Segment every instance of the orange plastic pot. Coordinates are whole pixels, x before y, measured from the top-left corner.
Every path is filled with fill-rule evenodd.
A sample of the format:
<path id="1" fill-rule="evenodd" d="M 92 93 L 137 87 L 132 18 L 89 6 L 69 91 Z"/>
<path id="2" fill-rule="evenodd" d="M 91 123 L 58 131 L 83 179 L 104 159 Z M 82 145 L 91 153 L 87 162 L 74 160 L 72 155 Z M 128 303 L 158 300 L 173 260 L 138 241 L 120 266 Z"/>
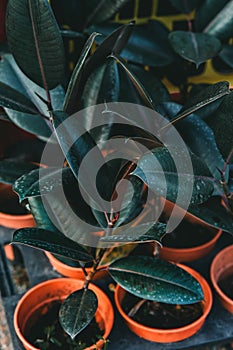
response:
<path id="1" fill-rule="evenodd" d="M 82 280 L 84 279 L 84 275 L 82 269 L 76 267 L 72 267 L 62 262 L 55 257 L 50 253 L 45 251 L 45 253 L 54 269 L 64 276 L 71 278 L 76 278 Z M 101 266 L 100 270 L 97 270 L 96 274 L 94 276 L 93 280 L 96 280 L 101 279 L 106 277 L 108 273 L 106 269 L 102 269 L 105 266 Z M 86 268 L 87 273 L 91 272 L 91 267 L 87 267 L 89 268 Z"/>
<path id="2" fill-rule="evenodd" d="M 219 286 L 218 283 L 221 278 L 225 275 L 232 274 L 233 272 L 233 245 L 230 245 L 222 250 L 216 255 L 211 264 L 210 271 L 210 276 L 212 284 L 223 307 L 231 313 L 233 314 L 233 300 L 226 295 Z"/>
<path id="3" fill-rule="evenodd" d="M 32 214 L 28 213 L 29 214 L 12 214 L 1 212 L 0 213 L 0 225 L 6 227 L 14 229 L 17 229 L 27 227 L 33 227 L 35 226 L 35 222 L 33 218 Z M 4 205 L 4 201 L 7 201 L 12 198 L 13 200 L 16 196 L 18 202 L 18 198 L 16 193 L 12 190 L 12 186 L 5 184 L 1 183 L 0 186 L 0 200 L 2 204 L 3 207 Z"/>
<path id="4" fill-rule="evenodd" d="M 26 350 L 39 350 L 26 340 L 24 334 L 28 325 L 32 323 L 39 309 L 44 315 L 48 308 L 48 304 L 56 300 L 63 300 L 71 293 L 83 287 L 83 281 L 73 279 L 59 278 L 56 279 L 45 281 L 30 289 L 20 300 L 16 307 L 14 314 L 14 327 L 17 335 Z M 108 298 L 102 290 L 91 283 L 88 287 L 97 294 L 98 302 L 98 308 L 95 316 L 97 321 L 101 328 L 105 329 L 103 337 L 106 340 L 113 326 L 114 316 L 113 308 Z M 101 349 L 104 343 L 104 339 L 99 341 L 86 349 L 87 350 Z"/>
<path id="5" fill-rule="evenodd" d="M 197 272 L 189 267 L 179 264 L 177 265 L 181 267 L 188 272 L 195 278 L 196 278 L 201 285 L 203 290 L 204 295 L 203 308 L 203 313 L 201 317 L 192 323 L 182 327 L 174 329 L 160 329 L 148 327 L 141 324 L 135 321 L 128 316 L 123 310 L 121 305 L 125 295 L 126 291 L 118 285 L 115 290 L 115 301 L 117 308 L 130 330 L 138 336 L 147 340 L 161 343 L 181 341 L 193 335 L 201 328 L 205 321 L 207 316 L 211 310 L 212 304 L 212 295 L 211 290 L 206 280 Z"/>
<path id="6" fill-rule="evenodd" d="M 212 229 L 208 227 L 207 229 L 217 233 L 212 237 L 212 239 L 205 243 L 201 245 L 195 247 L 185 248 L 176 248 L 168 247 L 164 246 L 160 248 L 160 258 L 165 260 L 169 260 L 175 262 L 187 262 L 197 260 L 207 255 L 214 247 L 217 241 L 222 233 L 222 230 L 218 230 Z"/>

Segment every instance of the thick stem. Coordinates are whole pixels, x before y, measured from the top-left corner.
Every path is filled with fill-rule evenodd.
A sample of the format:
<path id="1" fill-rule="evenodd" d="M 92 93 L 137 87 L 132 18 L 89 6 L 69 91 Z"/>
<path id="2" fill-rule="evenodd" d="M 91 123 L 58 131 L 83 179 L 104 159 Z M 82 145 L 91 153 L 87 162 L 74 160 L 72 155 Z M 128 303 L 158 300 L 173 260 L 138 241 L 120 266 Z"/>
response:
<path id="1" fill-rule="evenodd" d="M 103 249 L 100 249 L 99 253 L 94 262 L 91 270 L 85 277 L 85 279 L 83 287 L 85 289 L 87 289 L 96 272 L 100 262 L 105 252 L 105 251 L 104 247 Z"/>

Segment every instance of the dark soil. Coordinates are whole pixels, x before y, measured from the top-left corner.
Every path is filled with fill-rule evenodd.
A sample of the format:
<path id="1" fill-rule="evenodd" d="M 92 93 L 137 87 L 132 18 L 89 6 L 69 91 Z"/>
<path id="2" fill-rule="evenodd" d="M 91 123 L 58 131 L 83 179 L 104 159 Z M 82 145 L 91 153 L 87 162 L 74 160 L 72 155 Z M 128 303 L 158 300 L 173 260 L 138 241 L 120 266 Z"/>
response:
<path id="1" fill-rule="evenodd" d="M 2 212 L 8 214 L 18 215 L 27 214 L 29 213 L 26 208 L 22 206 L 19 202 L 19 198 L 17 194 L 10 189 L 6 195 L 6 192 L 4 191 L 0 191 L 0 197 L 1 195 L 0 204 L 0 212 Z"/>
<path id="2" fill-rule="evenodd" d="M 233 300 L 233 266 L 232 266 L 224 272 L 221 276 L 218 282 L 218 284 L 221 289 L 229 298 Z"/>
<path id="3" fill-rule="evenodd" d="M 204 227 L 200 225 L 195 225 L 184 221 L 172 232 L 165 235 L 162 240 L 162 244 L 167 247 L 176 248 L 187 248 L 196 247 L 200 245 L 204 244 L 211 240 L 216 234 L 217 233 Z"/>
<path id="4" fill-rule="evenodd" d="M 103 334 L 104 330 L 100 328 L 94 318 L 91 322 L 73 341 L 69 335 L 65 333 L 60 325 L 58 317 L 59 309 L 62 301 L 57 300 L 50 304 L 49 310 L 44 314 L 39 316 L 42 310 L 38 310 L 34 316 L 27 321 L 26 327 L 25 338 L 32 344 L 36 347 L 42 350 L 80 350 L 84 349 L 89 346 L 96 343 Z"/>
<path id="5" fill-rule="evenodd" d="M 193 322 L 201 316 L 203 312 L 201 303 L 197 303 L 188 305 L 176 305 L 161 303 L 150 301 L 146 301 L 139 309 L 132 319 L 139 323 L 149 327 L 161 329 L 167 329 L 178 328 L 184 326 Z M 127 292 L 123 301 L 122 306 L 123 310 L 128 314 L 129 312 L 141 299 L 130 294 Z"/>

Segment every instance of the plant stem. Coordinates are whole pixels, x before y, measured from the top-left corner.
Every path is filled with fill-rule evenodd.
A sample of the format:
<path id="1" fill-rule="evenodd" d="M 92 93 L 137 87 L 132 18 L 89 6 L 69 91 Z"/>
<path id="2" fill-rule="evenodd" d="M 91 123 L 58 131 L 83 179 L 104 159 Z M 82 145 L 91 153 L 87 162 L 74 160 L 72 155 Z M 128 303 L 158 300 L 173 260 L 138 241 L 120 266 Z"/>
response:
<path id="1" fill-rule="evenodd" d="M 100 262 L 104 254 L 106 249 L 105 248 L 101 248 L 103 249 L 100 249 L 99 253 L 94 262 L 91 271 L 87 274 L 85 275 L 85 279 L 83 287 L 85 289 L 87 289 L 96 272 Z"/>
<path id="2" fill-rule="evenodd" d="M 129 318 L 130 317 L 133 317 L 138 311 L 143 304 L 148 300 L 145 299 L 140 300 L 137 304 L 136 304 L 132 307 L 128 313 Z"/>

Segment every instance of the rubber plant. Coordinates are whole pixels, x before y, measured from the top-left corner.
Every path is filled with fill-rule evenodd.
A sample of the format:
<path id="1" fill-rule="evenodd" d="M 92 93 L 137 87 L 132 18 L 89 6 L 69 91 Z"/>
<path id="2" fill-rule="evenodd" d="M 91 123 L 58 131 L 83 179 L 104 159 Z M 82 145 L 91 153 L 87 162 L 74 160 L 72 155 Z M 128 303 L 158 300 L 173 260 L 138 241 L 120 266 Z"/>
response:
<path id="1" fill-rule="evenodd" d="M 192 178 L 193 185 L 188 212 L 211 225 L 232 233 L 232 214 L 220 203 L 222 196 L 216 196 L 216 188 L 231 206 L 231 197 L 226 188 L 229 175 L 227 169 L 232 157 L 230 138 L 221 142 L 223 134 L 230 133 L 233 124 L 227 119 L 230 109 L 232 96 L 227 82 L 222 82 L 190 94 L 190 100 L 182 107 L 172 102 L 165 87 L 146 71 L 126 63 L 120 55 L 134 28 L 132 23 L 118 28 L 101 43 L 94 53 L 90 55 L 92 45 L 97 35 L 94 31 L 90 36 L 78 60 L 64 97 L 59 97 L 59 103 L 63 103 L 63 108 L 57 111 L 50 92 L 62 82 L 63 56 L 61 35 L 47 0 L 8 0 L 7 27 L 8 43 L 17 64 L 29 80 L 43 87 L 44 95 L 37 92 L 36 96 L 49 112 L 41 114 L 32 102 L 33 89 L 26 98 L 15 89 L 3 86 L 0 103 L 4 106 L 22 113 L 21 117 L 30 114 L 30 119 L 39 116 L 53 132 L 53 137 L 46 144 L 53 157 L 63 161 L 60 169 L 56 162 L 25 174 L 15 181 L 14 187 L 22 202 L 27 199 L 37 224 L 37 228 L 17 230 L 11 242 L 29 245 L 80 262 L 85 278 L 83 288 L 69 296 L 61 307 L 60 321 L 66 332 L 73 338 L 90 322 L 95 312 L 96 296 L 88 287 L 97 268 L 106 254 L 119 244 L 138 243 L 149 241 L 160 241 L 162 236 L 169 230 L 165 222 L 151 220 L 151 214 L 163 198 L 176 204 L 178 190 L 185 196 L 188 181 Z M 198 302 L 204 298 L 198 282 L 177 266 L 153 256 L 132 258 L 127 256 L 110 263 L 108 270 L 114 280 L 127 290 L 142 298 L 177 304 Z M 187 123 L 186 127 L 180 127 L 184 136 L 192 163 L 193 174 L 179 174 L 167 147 L 142 125 L 147 125 L 147 116 L 141 106 L 149 111 L 156 111 L 163 115 L 166 121 L 159 132 L 168 134 L 172 124 L 177 126 Z M 112 102 L 132 102 L 139 106 L 138 113 L 142 124 L 135 123 L 135 114 L 129 114 L 123 109 L 120 115 L 121 123 L 113 121 Z M 105 161 L 112 150 L 105 147 L 111 138 L 123 140 L 131 145 L 123 158 L 119 157 Z M 105 107 L 102 111 L 106 117 L 104 127 L 96 125 L 92 106 L 101 104 Z M 96 152 L 94 159 L 86 164 L 82 176 L 80 170 L 87 155 L 94 148 Z M 97 201 L 95 195 L 95 184 L 101 196 L 110 206 L 108 210 L 103 210 L 102 200 Z M 135 141 L 139 142 L 150 151 L 142 155 Z M 102 163 L 94 183 L 89 176 Z M 174 146 L 173 154 L 182 158 L 183 150 Z M 161 184 L 161 167 L 166 180 L 166 192 Z M 80 122 L 76 113 L 84 110 L 84 122 Z M 56 193 L 63 189 L 67 199 L 63 201 Z M 85 263 L 92 263 L 92 271 L 86 274 Z M 71 207 L 76 217 L 81 218 L 78 225 L 71 215 Z M 133 161 L 128 160 L 127 153 L 133 154 Z M 115 209 L 116 196 L 120 205 Z M 125 128 L 125 121 L 130 124 L 131 128 Z M 183 179 L 178 187 L 178 176 Z M 219 203 L 212 209 L 213 201 Z M 225 122 L 230 124 L 226 131 Z M 86 227 L 91 227 L 90 233 Z"/>

